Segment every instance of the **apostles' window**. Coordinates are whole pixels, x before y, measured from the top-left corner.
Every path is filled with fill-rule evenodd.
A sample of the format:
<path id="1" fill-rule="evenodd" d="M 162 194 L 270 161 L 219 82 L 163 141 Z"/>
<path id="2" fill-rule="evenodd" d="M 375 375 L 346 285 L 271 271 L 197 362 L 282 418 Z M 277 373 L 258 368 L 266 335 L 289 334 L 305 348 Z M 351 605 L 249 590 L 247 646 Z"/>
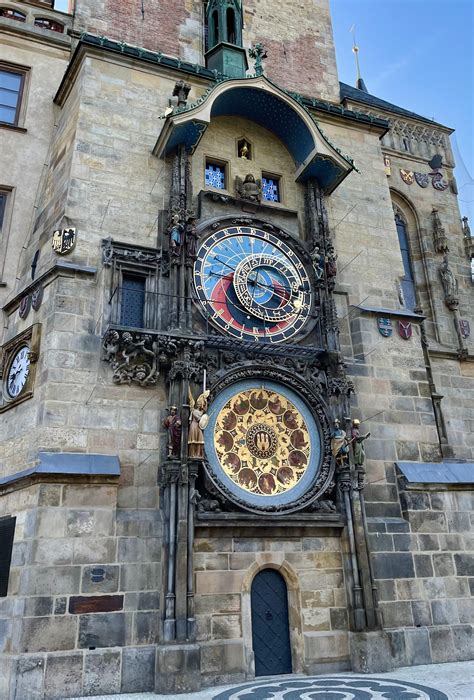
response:
<path id="1" fill-rule="evenodd" d="M 264 200 L 271 202 L 281 202 L 281 194 L 280 179 L 278 176 L 266 174 L 262 174 L 262 188 L 263 196 Z"/>
<path id="2" fill-rule="evenodd" d="M 138 328 L 144 328 L 144 322 L 145 297 L 146 281 L 146 277 L 127 273 L 124 273 L 122 277 L 121 299 L 120 310 L 120 324 L 123 326 Z"/>
<path id="3" fill-rule="evenodd" d="M 226 163 L 207 160 L 205 170 L 205 186 L 218 189 L 226 189 Z"/>
<path id="4" fill-rule="evenodd" d="M 235 16 L 235 12 L 233 8 L 227 8 L 226 16 L 227 24 L 227 41 L 230 43 L 236 43 L 236 31 Z"/>
<path id="5" fill-rule="evenodd" d="M 0 64 L 0 123 L 17 126 L 19 121 L 22 97 L 23 94 L 26 71 L 4 64 Z"/>
<path id="6" fill-rule="evenodd" d="M 413 310 L 416 306 L 416 301 L 415 284 L 410 252 L 406 225 L 400 215 L 396 214 L 395 219 L 404 269 L 404 276 L 401 283 L 405 305 L 407 308 Z"/>
<path id="7" fill-rule="evenodd" d="M 5 517 L 0 519 L 0 597 L 4 597 L 7 596 L 9 578 L 12 552 L 14 537 L 16 518 L 14 517 Z"/>
<path id="8" fill-rule="evenodd" d="M 4 17 L 10 19 L 22 22 L 26 22 L 26 15 L 16 10 L 8 8 L 0 8 L 0 17 Z"/>

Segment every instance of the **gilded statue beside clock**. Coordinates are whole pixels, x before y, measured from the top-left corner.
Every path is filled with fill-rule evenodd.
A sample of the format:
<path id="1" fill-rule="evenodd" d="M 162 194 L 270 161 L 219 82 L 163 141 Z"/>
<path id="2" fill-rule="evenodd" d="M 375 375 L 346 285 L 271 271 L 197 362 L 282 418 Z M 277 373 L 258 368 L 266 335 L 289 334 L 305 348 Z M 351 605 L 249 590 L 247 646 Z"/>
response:
<path id="1" fill-rule="evenodd" d="M 214 325 L 237 339 L 263 341 L 278 343 L 296 336 L 302 329 L 310 315 L 312 304 L 311 284 L 304 264 L 291 247 L 271 233 L 252 226 L 232 226 L 219 230 L 208 237 L 199 249 L 194 269 L 195 291 L 204 311 Z"/>

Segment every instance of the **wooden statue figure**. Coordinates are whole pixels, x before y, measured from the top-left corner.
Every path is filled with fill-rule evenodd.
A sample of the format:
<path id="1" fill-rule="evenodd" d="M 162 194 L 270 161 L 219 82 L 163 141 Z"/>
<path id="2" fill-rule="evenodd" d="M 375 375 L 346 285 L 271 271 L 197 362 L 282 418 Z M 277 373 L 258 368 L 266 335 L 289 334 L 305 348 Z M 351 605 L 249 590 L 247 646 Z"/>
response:
<path id="1" fill-rule="evenodd" d="M 191 390 L 189 388 L 189 397 L 190 409 L 188 441 L 188 455 L 190 459 L 204 459 L 204 436 L 203 432 L 208 425 L 209 419 L 207 414 L 209 390 L 202 393 L 195 402 Z"/>
<path id="2" fill-rule="evenodd" d="M 170 413 L 163 423 L 168 432 L 168 442 L 167 446 L 168 454 L 168 458 L 176 457 L 180 456 L 182 425 L 181 417 L 178 415 L 176 406 L 172 406 L 170 409 Z"/>
<path id="3" fill-rule="evenodd" d="M 183 241 L 184 225 L 180 222 L 180 218 L 178 214 L 172 215 L 171 224 L 169 229 L 170 243 L 170 252 L 172 256 L 178 257 L 181 253 L 182 245 Z"/>
<path id="4" fill-rule="evenodd" d="M 360 430 L 360 422 L 358 419 L 354 419 L 352 423 L 351 440 L 353 446 L 354 462 L 356 466 L 363 466 L 365 462 L 365 448 L 364 443 L 370 436 L 370 431 L 365 435 L 361 435 Z"/>
<path id="5" fill-rule="evenodd" d="M 337 418 L 334 422 L 334 430 L 331 442 L 331 447 L 332 453 L 336 460 L 337 466 L 342 466 L 346 461 L 348 456 L 349 450 L 347 434 L 340 426 L 340 422 Z"/>

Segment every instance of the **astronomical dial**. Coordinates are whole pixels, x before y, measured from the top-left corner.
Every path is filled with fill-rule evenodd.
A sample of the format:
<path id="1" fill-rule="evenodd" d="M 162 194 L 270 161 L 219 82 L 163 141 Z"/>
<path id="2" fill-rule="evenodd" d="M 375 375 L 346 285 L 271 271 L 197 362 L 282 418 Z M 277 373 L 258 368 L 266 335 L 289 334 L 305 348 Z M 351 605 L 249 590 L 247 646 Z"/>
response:
<path id="1" fill-rule="evenodd" d="M 194 270 L 195 289 L 200 302 L 212 322 L 228 334 L 240 339 L 272 342 L 277 343 L 295 336 L 304 326 L 311 312 L 312 300 L 310 281 L 304 266 L 297 254 L 285 243 L 272 234 L 254 227 L 236 226 L 219 230 L 208 238 L 199 250 Z"/>
<path id="2" fill-rule="evenodd" d="M 15 354 L 11 363 L 7 376 L 7 389 L 8 395 L 12 398 L 16 398 L 25 387 L 29 373 L 30 363 L 29 355 L 30 351 L 28 346 L 22 346 Z"/>

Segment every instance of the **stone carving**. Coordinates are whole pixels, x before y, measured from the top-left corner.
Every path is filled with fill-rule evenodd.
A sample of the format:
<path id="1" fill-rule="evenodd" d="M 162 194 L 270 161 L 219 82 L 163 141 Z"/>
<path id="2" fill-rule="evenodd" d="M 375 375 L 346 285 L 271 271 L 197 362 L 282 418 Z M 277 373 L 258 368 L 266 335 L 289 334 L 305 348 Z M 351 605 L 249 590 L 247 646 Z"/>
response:
<path id="1" fill-rule="evenodd" d="M 468 217 L 464 216 L 462 220 L 464 245 L 466 255 L 470 261 L 474 256 L 474 240 L 472 237 Z"/>
<path id="2" fill-rule="evenodd" d="M 236 177 L 235 182 L 235 188 L 241 199 L 253 202 L 260 203 L 262 198 L 262 185 L 260 179 L 256 180 L 254 176 L 248 173 L 243 181 L 239 176 Z"/>
<path id="3" fill-rule="evenodd" d="M 189 423 L 190 422 L 188 437 L 188 455 L 190 459 L 204 459 L 204 436 L 203 432 L 207 426 L 209 419 L 207 414 L 209 390 L 204 391 L 195 401 L 190 388 L 189 391 L 190 413 Z"/>
<path id="4" fill-rule="evenodd" d="M 329 289 L 333 290 L 335 286 L 335 279 L 337 275 L 337 259 L 338 257 L 335 251 L 335 247 L 330 242 L 327 247 L 326 264 L 326 272 L 328 283 Z"/>
<path id="5" fill-rule="evenodd" d="M 178 80 L 175 85 L 173 92 L 173 97 L 176 98 L 177 106 L 179 108 L 186 107 L 189 93 L 191 89 L 191 85 L 182 80 Z"/>
<path id="6" fill-rule="evenodd" d="M 261 76 L 264 72 L 263 65 L 263 61 L 269 56 L 265 47 L 262 43 L 259 42 L 249 49 L 249 56 L 255 60 L 254 70 L 256 76 Z"/>
<path id="7" fill-rule="evenodd" d="M 310 510 L 314 512 L 327 513 L 327 514 L 332 513 L 336 513 L 337 511 L 336 506 L 334 502 L 329 500 L 316 500 L 310 505 Z"/>
<path id="8" fill-rule="evenodd" d="M 324 275 L 325 269 L 325 257 L 321 251 L 320 247 L 321 246 L 317 245 L 311 254 L 311 259 L 317 282 L 322 281 Z"/>
<path id="9" fill-rule="evenodd" d="M 457 309 L 459 305 L 458 282 L 453 273 L 449 265 L 448 255 L 445 255 L 442 264 L 439 269 L 445 297 L 446 306 L 451 310 Z"/>
<path id="10" fill-rule="evenodd" d="M 448 240 L 446 234 L 445 228 L 442 226 L 438 211 L 435 207 L 432 211 L 433 219 L 433 233 L 434 245 L 436 252 L 441 253 L 446 253 L 449 251 Z"/>
<path id="11" fill-rule="evenodd" d="M 114 260 L 125 262 L 131 262 L 141 264 L 158 264 L 162 258 L 158 252 L 146 251 L 136 248 L 126 247 L 113 241 L 112 237 L 109 237 L 103 240 L 102 247 L 102 262 L 105 267 L 110 267 Z"/>
<path id="12" fill-rule="evenodd" d="M 332 454 L 335 459 L 338 466 L 341 467 L 347 462 L 349 451 L 349 443 L 346 431 L 340 427 L 340 421 L 336 418 L 334 422 L 334 430 L 331 442 L 331 448 Z"/>
<path id="13" fill-rule="evenodd" d="M 180 348 L 191 343 L 193 351 L 196 344 L 185 340 L 175 340 L 168 336 L 155 335 L 137 332 L 133 333 L 126 331 L 112 329 L 106 333 L 103 340 L 104 360 L 109 363 L 113 371 L 113 381 L 117 384 L 137 384 L 141 386 L 152 386 L 156 385 L 160 372 L 161 367 L 169 367 Z"/>
<path id="14" fill-rule="evenodd" d="M 354 464 L 358 467 L 364 466 L 365 460 L 365 448 L 364 443 L 370 436 L 370 432 L 364 435 L 361 435 L 360 428 L 360 422 L 358 419 L 354 419 L 352 423 L 351 437 L 351 441 L 353 445 Z"/>
<path id="15" fill-rule="evenodd" d="M 172 406 L 170 409 L 170 413 L 164 421 L 163 426 L 168 430 L 168 445 L 167 443 L 168 458 L 179 457 L 180 453 L 182 428 L 182 422 L 180 416 L 178 415 L 176 406 Z"/>

